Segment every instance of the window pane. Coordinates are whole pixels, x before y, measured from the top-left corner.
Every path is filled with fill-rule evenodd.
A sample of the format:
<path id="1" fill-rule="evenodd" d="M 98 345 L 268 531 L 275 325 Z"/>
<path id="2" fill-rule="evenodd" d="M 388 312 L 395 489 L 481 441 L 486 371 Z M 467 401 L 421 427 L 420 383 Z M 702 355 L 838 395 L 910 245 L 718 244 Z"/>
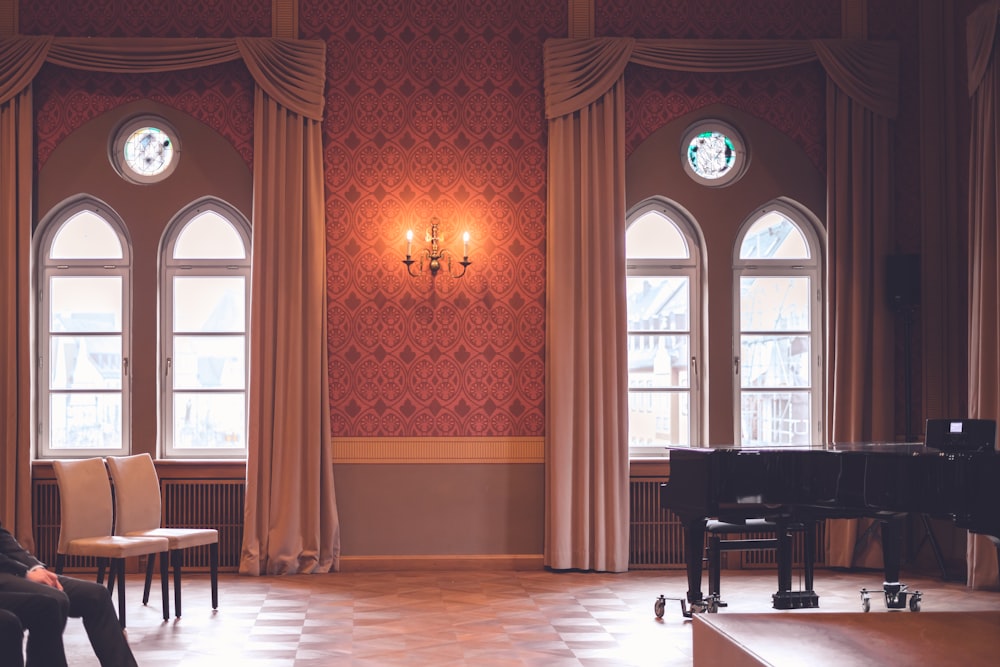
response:
<path id="1" fill-rule="evenodd" d="M 49 436 L 49 447 L 55 449 L 61 448 L 78 449 L 113 449 L 122 447 L 122 402 L 120 393 L 77 393 L 50 393 Z"/>
<path id="2" fill-rule="evenodd" d="M 175 277 L 173 281 L 174 290 L 173 329 L 177 332 L 241 332 L 245 330 L 245 280 L 243 276 L 227 277 L 205 276 Z"/>
<path id="3" fill-rule="evenodd" d="M 49 256 L 53 259 L 123 259 L 123 251 L 119 237 L 109 223 L 98 215 L 90 211 L 83 211 L 68 219 L 61 227 L 53 239 Z"/>
<path id="4" fill-rule="evenodd" d="M 638 392 L 630 391 L 628 395 L 629 411 L 629 446 L 653 446 L 690 445 L 690 429 L 689 392 Z"/>
<path id="5" fill-rule="evenodd" d="M 687 388 L 689 384 L 689 335 L 643 335 L 629 334 L 628 339 L 629 344 L 628 355 L 628 388 Z"/>
<path id="6" fill-rule="evenodd" d="M 741 387 L 746 388 L 785 387 L 806 388 L 810 386 L 809 378 L 810 358 L 810 337 L 806 335 L 742 335 L 741 340 Z"/>
<path id="7" fill-rule="evenodd" d="M 173 385 L 174 389 L 243 389 L 245 385 L 245 336 L 175 336 L 172 361 Z"/>
<path id="8" fill-rule="evenodd" d="M 752 392 L 744 391 L 741 395 L 741 428 L 743 445 L 767 445 L 772 444 L 809 445 L 810 435 L 810 396 L 808 392 Z"/>
<path id="9" fill-rule="evenodd" d="M 741 331 L 810 331 L 810 280 L 808 276 L 745 277 L 740 278 Z"/>
<path id="10" fill-rule="evenodd" d="M 674 222 L 657 211 L 649 211 L 638 218 L 627 227 L 626 234 L 626 256 L 631 259 L 690 258 L 690 253 L 686 240 Z"/>
<path id="11" fill-rule="evenodd" d="M 231 223 L 214 211 L 206 211 L 191 219 L 180 232 L 174 247 L 173 258 L 178 259 L 245 259 L 246 253 L 243 240 Z"/>
<path id="12" fill-rule="evenodd" d="M 241 449 L 246 447 L 245 434 L 246 425 L 245 408 L 245 393 L 208 393 L 174 392 L 174 448 L 222 448 Z"/>
<path id="13" fill-rule="evenodd" d="M 690 326 L 690 296 L 689 279 L 683 276 L 659 277 L 629 276 L 627 280 L 627 314 L 629 331 L 688 331 Z"/>
<path id="14" fill-rule="evenodd" d="M 50 337 L 49 378 L 49 388 L 59 390 L 102 389 L 120 389 L 122 385 L 122 336 L 72 336 L 60 335 Z"/>
<path id="15" fill-rule="evenodd" d="M 810 257 L 809 246 L 799 227 L 778 212 L 770 212 L 759 219 L 751 226 L 744 238 L 740 250 L 740 259 L 806 259 Z"/>
<path id="16" fill-rule="evenodd" d="M 91 277 L 73 276 L 71 277 L 53 277 L 50 281 L 50 331 L 55 332 L 122 332 L 122 280 L 120 276 L 97 276 Z"/>

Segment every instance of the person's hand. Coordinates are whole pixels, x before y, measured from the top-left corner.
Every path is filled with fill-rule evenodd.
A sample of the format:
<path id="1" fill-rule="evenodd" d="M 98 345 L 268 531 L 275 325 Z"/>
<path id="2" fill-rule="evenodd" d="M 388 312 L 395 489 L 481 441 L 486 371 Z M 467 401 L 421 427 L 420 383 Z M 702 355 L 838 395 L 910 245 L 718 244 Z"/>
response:
<path id="1" fill-rule="evenodd" d="M 39 567 L 28 572 L 25 576 L 26 579 L 55 588 L 59 590 L 64 590 L 56 574 L 42 567 Z"/>

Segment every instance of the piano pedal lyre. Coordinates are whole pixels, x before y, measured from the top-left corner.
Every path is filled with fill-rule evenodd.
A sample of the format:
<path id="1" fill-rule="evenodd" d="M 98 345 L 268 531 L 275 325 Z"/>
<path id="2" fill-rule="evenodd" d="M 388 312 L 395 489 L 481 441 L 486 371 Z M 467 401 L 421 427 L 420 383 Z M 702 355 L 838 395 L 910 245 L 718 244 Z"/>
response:
<path id="1" fill-rule="evenodd" d="M 689 609 L 687 601 L 683 598 L 667 598 L 662 595 L 658 597 L 654 605 L 654 612 L 657 618 L 663 618 L 667 599 L 679 601 L 683 618 L 692 618 L 695 613 L 717 613 L 720 603 L 718 594 L 711 594 L 703 599 L 691 602 Z"/>
<path id="2" fill-rule="evenodd" d="M 904 609 L 908 606 L 911 612 L 916 612 L 920 610 L 920 602 L 923 594 L 919 591 L 908 591 L 906 584 L 884 582 L 883 588 L 883 592 L 887 609 Z M 870 611 L 870 598 L 871 592 L 866 589 L 861 590 L 862 607 L 864 612 Z"/>

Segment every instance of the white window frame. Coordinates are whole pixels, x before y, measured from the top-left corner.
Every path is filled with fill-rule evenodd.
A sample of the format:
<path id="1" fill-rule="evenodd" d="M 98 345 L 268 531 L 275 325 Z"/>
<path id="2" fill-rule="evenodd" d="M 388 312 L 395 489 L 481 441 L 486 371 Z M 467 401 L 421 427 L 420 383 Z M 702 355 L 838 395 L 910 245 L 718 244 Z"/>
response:
<path id="1" fill-rule="evenodd" d="M 244 398 L 248 395 L 250 367 L 249 356 L 249 337 L 251 261 L 251 229 L 249 221 L 234 207 L 218 198 L 205 197 L 190 204 L 176 215 L 167 226 L 161 239 L 160 262 L 160 313 L 159 378 L 160 437 L 162 457 L 169 459 L 246 459 L 248 448 L 178 448 L 174 446 L 174 433 L 172 359 L 174 343 L 173 318 L 173 278 L 180 275 L 217 276 L 243 276 L 245 281 L 245 300 L 244 357 L 245 361 Z M 174 248 L 182 230 L 190 220 L 207 211 L 215 212 L 233 225 L 243 241 L 246 256 L 242 259 L 173 259 Z M 231 337 L 232 332 L 218 334 Z M 199 335 L 217 335 L 209 333 L 199 333 Z"/>
<path id="2" fill-rule="evenodd" d="M 36 242 L 33 250 L 37 259 L 38 273 L 36 288 L 38 308 L 36 317 L 38 422 L 37 441 L 39 458 L 65 458 L 102 456 L 127 454 L 130 450 L 131 436 L 131 376 L 130 369 L 131 349 L 132 249 L 126 226 L 114 210 L 96 198 L 86 195 L 80 195 L 57 206 L 40 222 L 35 236 Z M 50 441 L 50 367 L 51 336 L 49 331 L 50 295 L 48 288 L 50 277 L 68 277 L 120 276 L 122 289 L 121 322 L 122 358 L 122 377 L 120 391 L 122 418 L 121 448 L 54 448 Z M 117 236 L 122 248 L 122 258 L 69 259 L 50 259 L 53 241 L 65 222 L 85 211 L 91 211 L 107 222 Z"/>
<path id="3" fill-rule="evenodd" d="M 785 333 L 809 333 L 812 359 L 810 366 L 810 422 L 808 432 L 808 445 L 816 445 L 824 442 L 825 426 L 826 363 L 825 328 L 826 309 L 825 304 L 824 239 L 819 222 L 803 207 L 790 200 L 775 200 L 756 210 L 742 223 L 733 248 L 733 344 L 734 432 L 737 443 L 743 441 L 742 422 L 741 349 L 741 330 L 740 278 L 748 276 L 760 277 L 771 276 L 808 276 L 811 282 L 810 332 L 783 332 Z M 740 259 L 740 251 L 746 234 L 761 217 L 772 212 L 778 212 L 797 227 L 805 239 L 810 255 L 809 259 Z"/>
<path id="4" fill-rule="evenodd" d="M 704 242 L 697 224 L 687 211 L 668 199 L 658 196 L 643 200 L 626 213 L 626 227 L 645 214 L 652 212 L 658 213 L 675 225 L 688 244 L 689 256 L 685 258 L 655 259 L 626 258 L 626 276 L 681 276 L 688 279 L 690 289 L 689 300 L 689 351 L 690 359 L 689 382 L 687 389 L 663 389 L 662 391 L 675 393 L 687 391 L 689 400 L 689 418 L 690 429 L 688 446 L 701 442 L 703 431 L 703 408 L 702 375 L 706 370 L 703 366 L 703 327 L 704 298 L 702 285 L 704 266 Z M 630 460 L 668 457 L 668 451 L 662 446 L 629 445 Z M 630 389 L 629 393 L 636 391 L 649 392 L 649 389 Z"/>

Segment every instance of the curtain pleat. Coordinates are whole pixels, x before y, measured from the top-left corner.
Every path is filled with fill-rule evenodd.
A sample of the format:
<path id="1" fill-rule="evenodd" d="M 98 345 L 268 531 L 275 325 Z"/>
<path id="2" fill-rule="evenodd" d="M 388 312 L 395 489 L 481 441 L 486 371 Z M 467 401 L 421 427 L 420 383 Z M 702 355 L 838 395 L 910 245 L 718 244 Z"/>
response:
<path id="1" fill-rule="evenodd" d="M 549 124 L 550 161 L 547 244 L 547 398 L 545 564 L 553 569 L 577 569 L 620 572 L 628 569 L 628 496 L 626 310 L 624 231 L 625 199 L 624 182 L 624 84 L 619 80 L 593 104 Z"/>
<path id="2" fill-rule="evenodd" d="M 251 386 L 259 389 L 250 395 L 248 483 L 240 573 L 251 575 L 326 572 L 337 568 L 339 559 L 339 523 L 334 498 L 330 428 L 326 334 L 326 243 L 320 122 L 292 113 L 257 89 L 255 106 L 255 132 L 267 138 L 255 148 L 255 169 L 250 346 L 252 359 L 259 361 L 251 369 Z"/>
<path id="3" fill-rule="evenodd" d="M 973 418 L 1000 419 L 1000 274 L 1000 242 L 997 231 L 1000 220 L 1000 207 L 997 194 L 1000 189 L 1000 157 L 997 152 L 1000 139 L 1000 41 L 997 28 L 1000 17 L 1000 3 L 992 2 L 981 7 L 968 18 L 968 61 L 972 116 L 970 126 L 969 208 L 970 214 L 969 255 L 969 301 L 970 319 L 969 362 L 969 412 Z M 998 570 L 998 548 L 990 539 L 970 533 L 967 545 L 968 576 L 967 583 L 970 588 L 994 588 L 1000 585 Z"/>
<path id="4" fill-rule="evenodd" d="M 31 432 L 32 417 L 30 380 L 32 351 L 30 319 L 31 287 L 31 250 L 33 131 L 31 87 L 27 86 L 0 104 L 0 348 L 3 359 L 0 374 L 0 461 L 2 465 L 0 472 L 0 521 L 27 549 L 33 549 L 31 505 Z"/>
<path id="5" fill-rule="evenodd" d="M 708 72 L 744 71 L 797 65 L 818 59 L 826 70 L 835 99 L 827 118 L 831 173 L 828 177 L 828 201 L 836 198 L 826 224 L 834 237 L 830 268 L 831 293 L 838 306 L 830 309 L 830 327 L 835 332 L 829 357 L 836 362 L 829 400 L 831 435 L 865 441 L 891 436 L 891 392 L 884 392 L 884 364 L 892 363 L 892 334 L 869 289 L 883 273 L 892 194 L 891 123 L 898 105 L 898 58 L 896 45 L 852 40 L 795 41 L 783 40 L 645 40 L 601 38 L 548 40 L 545 45 L 545 95 L 549 134 L 549 167 L 547 221 L 547 313 L 546 562 L 550 567 L 615 570 L 628 564 L 606 556 L 627 553 L 627 533 L 601 529 L 628 522 L 628 505 L 617 501 L 628 482 L 627 449 L 627 402 L 611 398 L 614 386 L 625 396 L 628 363 L 617 352 L 627 348 L 596 322 L 625 331 L 625 313 L 612 320 L 608 289 L 624 277 L 624 249 L 607 235 L 624 236 L 624 199 L 615 200 L 624 178 L 624 155 L 609 155 L 607 165 L 592 162 L 603 133 L 622 142 L 625 115 L 612 119 L 607 109 L 623 91 L 625 66 L 630 62 L 651 67 Z M 594 461 L 615 462 L 599 480 L 588 465 Z M 595 358 L 603 358 L 602 374 L 595 373 Z M 603 227 L 602 247 L 591 247 Z M 601 268 L 616 274 L 595 273 Z"/>
<path id="6" fill-rule="evenodd" d="M 254 245 L 251 286 L 251 340 L 246 521 L 248 528 L 241 571 L 249 574 L 329 571 L 339 566 L 340 533 L 333 484 L 329 418 L 325 307 L 325 223 L 321 129 L 326 46 L 321 42 L 256 38 L 226 39 L 133 39 L 18 36 L 0 39 L 0 261 L 5 279 L 0 291 L 1 337 L 7 359 L 0 391 L 0 408 L 4 417 L 0 455 L 5 464 L 0 516 L 26 545 L 31 543 L 30 452 L 31 267 L 32 135 L 31 82 L 45 61 L 69 68 L 120 73 L 162 72 L 206 66 L 243 58 L 256 83 L 253 239 Z"/>

